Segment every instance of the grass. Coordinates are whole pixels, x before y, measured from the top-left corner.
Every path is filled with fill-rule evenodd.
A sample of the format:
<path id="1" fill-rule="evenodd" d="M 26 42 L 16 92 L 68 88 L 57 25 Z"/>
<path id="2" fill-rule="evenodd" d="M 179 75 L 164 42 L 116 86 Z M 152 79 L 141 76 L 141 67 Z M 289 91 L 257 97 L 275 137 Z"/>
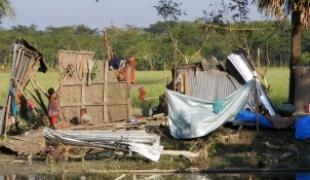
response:
<path id="1" fill-rule="evenodd" d="M 288 100 L 289 88 L 289 70 L 286 68 L 272 68 L 268 69 L 266 76 L 268 83 L 270 86 L 269 97 L 274 105 L 278 105 Z"/>
<path id="2" fill-rule="evenodd" d="M 147 103 L 153 106 L 158 103 L 158 97 L 164 93 L 164 75 L 170 79 L 166 81 L 168 83 L 171 78 L 171 74 L 168 70 L 165 74 L 163 71 L 138 71 L 137 74 L 137 86 L 134 86 L 131 91 L 131 100 L 133 108 L 141 108 L 141 106 L 145 106 L 138 100 L 138 88 L 142 85 L 146 91 L 146 95 Z M 270 85 L 270 98 L 273 103 L 277 105 L 287 100 L 288 92 L 288 87 L 289 73 L 288 69 L 284 68 L 269 68 L 267 74 L 267 80 Z M 36 74 L 36 78 L 41 87 L 46 90 L 50 87 L 56 87 L 58 79 L 58 72 L 49 72 L 45 74 L 39 73 Z M 6 94 L 9 75 L 8 73 L 0 73 L 0 102 L 2 102 Z"/>
<path id="3" fill-rule="evenodd" d="M 46 90 L 50 87 L 56 87 L 57 85 L 58 77 L 58 73 L 54 72 L 49 72 L 45 74 L 41 73 L 37 73 L 36 76 L 36 78 L 40 86 L 41 87 L 45 90 Z M 0 73 L 0 100 L 2 106 L 8 89 L 9 73 Z"/>

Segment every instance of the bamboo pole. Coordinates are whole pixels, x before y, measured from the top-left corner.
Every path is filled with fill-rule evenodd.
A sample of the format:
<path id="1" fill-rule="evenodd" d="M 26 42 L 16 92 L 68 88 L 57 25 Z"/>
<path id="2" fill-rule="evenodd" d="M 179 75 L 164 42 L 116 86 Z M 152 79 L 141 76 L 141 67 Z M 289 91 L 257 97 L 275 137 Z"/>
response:
<path id="1" fill-rule="evenodd" d="M 162 155 L 178 156 L 183 156 L 187 158 L 195 158 L 199 157 L 199 153 L 195 153 L 187 151 L 171 150 L 163 150 L 161 154 Z"/>
<path id="2" fill-rule="evenodd" d="M 175 92 L 176 88 L 176 84 L 175 84 L 177 76 L 177 66 L 175 63 L 173 66 L 173 89 Z"/>
<path id="3" fill-rule="evenodd" d="M 30 81 L 33 88 L 34 89 L 40 104 L 42 109 L 45 113 L 47 116 L 48 114 L 47 106 L 45 105 L 40 92 L 38 89 L 37 84 L 31 77 L 30 80 Z"/>
<path id="4" fill-rule="evenodd" d="M 260 50 L 260 48 L 258 48 L 257 51 L 257 66 L 260 70 L 261 66 L 260 59 L 260 53 L 261 55 Z"/>
<path id="5" fill-rule="evenodd" d="M 254 90 L 255 96 L 254 94 L 255 102 L 256 118 L 256 130 L 258 134 L 259 131 L 259 103 L 260 105 L 259 101 L 259 97 L 258 92 L 259 94 L 257 87 L 257 79 L 255 76 L 254 81 L 254 88 L 255 86 Z"/>
<path id="6" fill-rule="evenodd" d="M 8 96 L 7 104 L 6 105 L 5 120 L 3 125 L 4 127 L 4 131 L 3 129 L 4 133 L 4 139 L 6 139 L 7 135 L 6 133 L 7 129 L 7 123 L 10 110 L 11 102 L 12 98 L 11 100 L 11 96 Z"/>
<path id="7" fill-rule="evenodd" d="M 189 173 L 278 173 L 283 172 L 287 173 L 292 172 L 290 173 L 301 172 L 305 172 L 310 171 L 310 168 L 266 168 L 262 169 L 258 168 L 228 168 L 216 169 L 196 168 L 188 168 L 186 169 L 155 169 L 135 170 L 128 170 L 124 169 L 114 170 L 86 170 L 86 172 L 91 173 L 103 174 L 110 173 L 125 173 L 146 174 L 151 174 L 158 173 L 163 174 L 167 174 L 184 173 L 182 174 Z"/>
<path id="8" fill-rule="evenodd" d="M 190 91 L 189 93 L 188 77 L 189 76 L 188 73 L 188 64 L 186 64 L 184 77 L 183 82 L 184 80 L 183 84 L 184 82 L 184 93 L 185 95 L 189 95 Z"/>
<path id="9" fill-rule="evenodd" d="M 164 89 L 166 89 L 167 80 L 166 79 L 166 63 L 164 61 Z"/>
<path id="10" fill-rule="evenodd" d="M 108 35 L 108 31 L 107 30 L 103 32 L 105 33 L 103 34 L 104 38 L 104 47 L 106 51 L 106 59 L 109 60 L 112 58 L 112 52 L 111 54 L 112 51 L 109 45 Z"/>
<path id="11" fill-rule="evenodd" d="M 108 97 L 107 98 L 108 92 L 107 93 L 108 89 L 108 83 L 107 85 L 108 79 L 108 60 L 105 61 L 104 74 L 104 122 L 107 123 L 108 121 L 108 109 L 107 105 Z"/>
<path id="12" fill-rule="evenodd" d="M 164 89 L 166 90 L 167 81 L 166 76 L 166 64 L 164 61 Z M 165 126 L 167 126 L 167 118 L 165 118 L 165 122 L 164 120 L 165 123 Z"/>

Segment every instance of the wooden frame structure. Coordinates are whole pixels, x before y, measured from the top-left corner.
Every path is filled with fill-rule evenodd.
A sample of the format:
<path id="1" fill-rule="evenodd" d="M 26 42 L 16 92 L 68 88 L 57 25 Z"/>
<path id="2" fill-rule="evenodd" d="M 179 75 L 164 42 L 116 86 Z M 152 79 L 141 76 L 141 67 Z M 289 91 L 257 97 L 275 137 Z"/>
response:
<path id="1" fill-rule="evenodd" d="M 8 86 L 8 93 L 6 97 L 3 110 L 1 111 L 0 118 L 0 133 L 1 135 L 6 133 L 8 117 L 10 112 L 10 108 L 12 101 L 10 94 L 10 91 L 20 91 L 23 95 L 24 93 L 23 92 L 31 79 L 33 75 L 33 74 L 36 70 L 35 68 L 40 58 L 40 54 L 37 52 L 29 49 L 24 46 L 25 45 L 19 44 L 14 44 L 13 51 L 13 58 L 11 70 L 10 78 Z M 12 80 L 16 81 L 16 87 L 12 88 L 13 84 Z"/>
<path id="2" fill-rule="evenodd" d="M 118 122 L 127 120 L 130 114 L 130 91 L 127 82 L 117 80 L 117 71 L 112 71 L 108 69 L 108 61 L 93 61 L 94 52 L 88 51 L 68 51 L 60 50 L 58 55 L 60 74 L 59 86 L 57 92 L 59 99 L 58 101 L 60 109 L 60 117 L 64 120 L 76 124 L 80 122 L 79 118 L 80 108 L 86 108 L 88 113 L 92 118 L 94 125 L 100 124 Z"/>

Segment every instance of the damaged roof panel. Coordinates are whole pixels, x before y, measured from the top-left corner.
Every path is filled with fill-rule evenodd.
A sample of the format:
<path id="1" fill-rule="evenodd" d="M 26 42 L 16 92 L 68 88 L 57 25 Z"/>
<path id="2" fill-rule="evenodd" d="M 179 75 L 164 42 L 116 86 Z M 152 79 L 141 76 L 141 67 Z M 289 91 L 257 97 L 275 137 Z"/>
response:
<path id="1" fill-rule="evenodd" d="M 214 100 L 219 99 L 223 99 L 225 98 L 237 90 L 241 86 L 233 77 L 228 74 L 224 72 L 212 70 L 210 71 L 198 71 L 190 70 L 189 73 L 189 80 L 190 96 L 213 102 Z"/>

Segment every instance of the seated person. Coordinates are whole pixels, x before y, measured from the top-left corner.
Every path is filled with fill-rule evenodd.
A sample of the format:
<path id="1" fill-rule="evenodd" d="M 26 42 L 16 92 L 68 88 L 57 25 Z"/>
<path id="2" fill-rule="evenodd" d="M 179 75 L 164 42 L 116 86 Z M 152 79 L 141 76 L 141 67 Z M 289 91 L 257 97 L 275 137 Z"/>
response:
<path id="1" fill-rule="evenodd" d="M 86 108 L 82 108 L 80 111 L 80 123 L 83 125 L 92 125 L 92 121 L 91 117 L 87 114 L 87 110 Z"/>
<path id="2" fill-rule="evenodd" d="M 115 69 L 119 69 L 119 68 L 123 62 L 125 60 L 121 60 L 123 59 L 119 57 L 113 57 L 109 62 L 109 69 L 111 70 Z"/>

